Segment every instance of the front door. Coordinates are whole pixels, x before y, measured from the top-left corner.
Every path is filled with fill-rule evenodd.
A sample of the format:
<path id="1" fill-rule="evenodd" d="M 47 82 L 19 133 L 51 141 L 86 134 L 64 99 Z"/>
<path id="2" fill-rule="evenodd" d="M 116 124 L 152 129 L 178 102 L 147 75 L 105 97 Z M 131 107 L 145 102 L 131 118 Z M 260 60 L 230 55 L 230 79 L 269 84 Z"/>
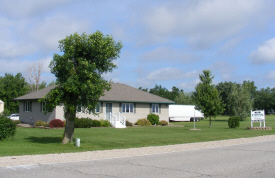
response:
<path id="1" fill-rule="evenodd" d="M 108 113 L 112 112 L 112 103 L 106 103 L 106 113 Z"/>
<path id="2" fill-rule="evenodd" d="M 106 103 L 106 119 L 110 121 L 110 113 L 112 113 L 112 103 Z"/>

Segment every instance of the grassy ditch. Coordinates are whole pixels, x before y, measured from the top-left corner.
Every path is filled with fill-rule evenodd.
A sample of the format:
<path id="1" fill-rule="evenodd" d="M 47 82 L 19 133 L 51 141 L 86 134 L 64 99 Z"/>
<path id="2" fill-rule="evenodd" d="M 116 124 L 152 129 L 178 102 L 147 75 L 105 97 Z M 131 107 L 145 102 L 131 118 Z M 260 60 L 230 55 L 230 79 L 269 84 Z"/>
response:
<path id="1" fill-rule="evenodd" d="M 221 116 L 212 120 L 212 127 L 209 129 L 209 120 L 206 119 L 196 122 L 196 128 L 201 129 L 200 131 L 194 131 L 188 130 L 194 128 L 194 122 L 173 122 L 172 125 L 184 125 L 184 127 L 170 127 L 166 126 L 160 127 L 132 127 L 124 129 L 106 128 L 87 128 L 89 129 L 76 128 L 75 131 L 74 138 L 81 138 L 81 147 L 75 147 L 74 144 L 61 145 L 61 137 L 65 129 L 50 129 L 28 128 L 18 128 L 15 136 L 0 142 L 0 156 L 27 155 L 39 154 L 60 153 L 76 152 L 100 150 L 120 149 L 127 148 L 153 146 L 178 144 L 219 140 L 247 137 L 252 137 L 266 135 L 271 135 L 275 134 L 275 115 L 271 115 L 266 117 L 266 126 L 274 128 L 271 130 L 246 130 L 246 128 L 250 126 L 250 118 L 240 123 L 240 127 L 235 129 L 230 129 L 226 120 L 230 117 Z M 259 126 L 259 123 L 254 123 L 254 127 Z"/>

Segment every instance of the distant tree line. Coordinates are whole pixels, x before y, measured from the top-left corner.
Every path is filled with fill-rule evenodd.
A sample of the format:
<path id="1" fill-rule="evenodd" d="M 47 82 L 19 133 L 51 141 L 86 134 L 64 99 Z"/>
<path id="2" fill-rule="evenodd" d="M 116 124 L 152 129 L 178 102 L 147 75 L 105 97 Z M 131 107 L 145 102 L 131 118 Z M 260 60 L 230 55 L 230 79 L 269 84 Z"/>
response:
<path id="1" fill-rule="evenodd" d="M 19 109 L 19 103 L 18 101 L 14 101 L 13 99 L 23 95 L 27 94 L 28 90 L 29 90 L 28 85 L 21 73 L 17 73 L 16 75 L 6 73 L 4 76 L 0 76 L 0 101 L 1 99 L 4 103 L 4 111 L 6 111 L 8 113 L 18 113 Z"/>
<path id="2" fill-rule="evenodd" d="M 246 110 L 246 112 L 249 108 L 253 110 L 265 110 L 266 115 L 270 111 L 275 111 L 275 88 L 264 88 L 257 90 L 254 81 L 245 81 L 241 84 L 235 82 L 227 81 L 218 83 L 215 87 L 218 91 L 222 101 L 225 105 L 224 108 L 223 115 L 232 115 L 232 113 L 240 112 Z M 26 81 L 30 81 L 20 73 L 18 73 L 15 75 L 6 73 L 4 76 L 0 76 L 0 100 L 4 101 L 5 105 L 5 109 L 12 113 L 16 113 L 19 112 L 19 102 L 12 99 L 26 94 L 35 91 L 57 84 L 54 80 L 48 84 L 44 81 L 37 84 L 31 83 Z M 173 86 L 171 90 L 166 88 L 161 85 L 156 84 L 155 87 L 150 89 L 146 88 L 139 87 L 139 89 L 150 93 L 173 101 L 177 104 L 188 105 L 195 105 L 194 94 L 195 91 L 191 92 L 184 92 L 183 90 Z"/>
<path id="3" fill-rule="evenodd" d="M 156 84 L 155 87 L 150 89 L 146 88 L 139 87 L 138 89 L 156 95 L 176 102 L 176 104 L 190 105 L 194 105 L 195 104 L 193 99 L 192 96 L 192 92 L 185 92 L 181 89 L 177 88 L 178 87 L 173 86 L 171 90 L 169 90 L 166 88 Z"/>
<path id="4" fill-rule="evenodd" d="M 13 99 L 24 95 L 29 93 L 35 91 L 45 88 L 52 85 L 55 85 L 55 81 L 52 81 L 52 82 L 48 84 L 44 81 L 38 84 L 28 83 L 26 78 L 20 73 L 18 73 L 15 75 L 7 73 L 6 72 L 4 76 L 0 76 L 0 98 L 4 103 L 4 109 L 5 113 L 18 113 L 19 111 L 19 103 L 18 101 L 14 101 Z M 36 86 L 38 87 L 34 87 L 34 85 Z"/>
<path id="5" fill-rule="evenodd" d="M 275 110 L 275 88 L 269 88 L 269 87 L 258 90 L 253 81 L 246 80 L 241 84 L 229 81 L 221 82 L 215 85 L 216 90 L 217 89 L 222 101 L 225 105 L 224 108 L 223 115 L 233 115 L 232 113 L 247 111 L 248 109 L 257 110 L 265 110 L 266 115 L 270 111 Z M 194 99 L 194 91 L 190 92 L 184 92 L 183 90 L 173 86 L 171 90 L 164 87 L 156 84 L 155 87 L 150 89 L 146 88 L 139 87 L 139 89 L 162 97 L 173 101 L 177 104 L 188 105 L 195 105 L 196 103 Z M 241 118 L 244 118 L 244 115 L 248 115 L 243 113 Z"/>

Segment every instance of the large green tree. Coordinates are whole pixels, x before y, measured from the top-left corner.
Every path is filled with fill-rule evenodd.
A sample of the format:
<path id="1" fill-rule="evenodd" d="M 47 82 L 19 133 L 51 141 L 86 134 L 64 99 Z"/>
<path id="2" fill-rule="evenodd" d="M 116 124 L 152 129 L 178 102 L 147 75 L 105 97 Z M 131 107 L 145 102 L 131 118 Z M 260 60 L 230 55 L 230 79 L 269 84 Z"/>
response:
<path id="1" fill-rule="evenodd" d="M 5 110 L 9 110 L 12 113 L 18 113 L 19 111 L 19 103 L 18 101 L 14 101 L 13 99 L 26 94 L 28 90 L 27 83 L 21 73 L 17 73 L 15 76 L 12 74 L 4 73 L 6 74 L 2 77 L 0 77 L 0 99 L 5 102 L 4 108 Z"/>
<path id="2" fill-rule="evenodd" d="M 114 59 L 118 58 L 122 46 L 122 42 L 115 42 L 113 38 L 108 35 L 104 35 L 99 31 L 95 32 L 95 33 L 88 35 L 84 33 L 80 35 L 76 33 L 67 37 L 59 42 L 59 47 L 63 55 L 55 54 L 49 66 L 52 72 L 56 77 L 57 86 L 43 99 L 40 101 L 46 101 L 48 108 L 52 109 L 57 105 L 62 103 L 64 106 L 66 122 L 65 130 L 62 142 L 64 144 L 73 141 L 74 125 L 74 120 L 76 116 L 76 112 L 77 106 L 81 105 L 84 110 L 94 113 L 100 96 L 104 95 L 105 91 L 110 89 L 110 83 L 102 77 L 102 74 L 112 71 L 116 66 L 113 62 Z"/>
<path id="3" fill-rule="evenodd" d="M 257 91 L 257 87 L 255 85 L 254 81 L 244 80 L 242 85 L 244 86 L 247 91 L 248 89 L 249 94 L 250 92 L 251 99 L 255 98 L 256 93 Z"/>
<path id="4" fill-rule="evenodd" d="M 218 115 L 223 113 L 225 104 L 222 101 L 222 97 L 221 99 L 220 94 L 214 84 L 212 84 L 212 79 L 214 78 L 209 70 L 204 70 L 202 74 L 199 75 L 200 81 L 195 88 L 195 91 L 193 95 L 193 98 L 195 102 L 196 109 L 200 110 L 204 115 L 207 119 L 209 116 L 209 127 L 211 127 L 211 117 L 215 117 Z"/>
<path id="5" fill-rule="evenodd" d="M 223 102 L 225 105 L 225 109 L 223 114 L 228 115 L 229 110 L 228 105 L 229 107 L 228 98 L 229 94 L 231 93 L 233 85 L 234 86 L 238 86 L 239 88 L 240 84 L 238 84 L 234 82 L 234 83 L 230 81 L 231 82 L 221 82 L 216 85 L 216 87 L 219 92 Z"/>
<path id="6" fill-rule="evenodd" d="M 256 92 L 254 99 L 254 108 L 260 110 L 265 110 L 266 115 L 269 112 L 267 111 L 275 110 L 275 88 L 270 89 L 272 88 L 266 87 L 268 88 L 262 88 L 261 90 L 257 91 Z"/>
<path id="7" fill-rule="evenodd" d="M 251 97 L 251 93 L 247 85 L 245 84 L 244 84 L 240 86 L 233 86 L 231 91 L 228 97 L 228 111 L 230 116 L 239 116 L 241 120 L 243 120 L 250 115 L 250 112 L 253 108 L 253 100 Z"/>

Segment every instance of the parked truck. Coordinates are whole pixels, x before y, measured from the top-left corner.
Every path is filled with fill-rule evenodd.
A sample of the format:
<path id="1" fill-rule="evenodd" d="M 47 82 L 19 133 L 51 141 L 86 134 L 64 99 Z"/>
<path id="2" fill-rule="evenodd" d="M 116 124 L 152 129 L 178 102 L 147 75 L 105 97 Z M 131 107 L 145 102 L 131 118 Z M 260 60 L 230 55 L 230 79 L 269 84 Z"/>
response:
<path id="1" fill-rule="evenodd" d="M 203 119 L 204 117 L 203 113 L 202 113 L 198 110 L 195 109 L 195 105 L 169 105 L 169 121 L 194 121 L 195 118 L 195 121 L 199 121 L 199 119 Z"/>

